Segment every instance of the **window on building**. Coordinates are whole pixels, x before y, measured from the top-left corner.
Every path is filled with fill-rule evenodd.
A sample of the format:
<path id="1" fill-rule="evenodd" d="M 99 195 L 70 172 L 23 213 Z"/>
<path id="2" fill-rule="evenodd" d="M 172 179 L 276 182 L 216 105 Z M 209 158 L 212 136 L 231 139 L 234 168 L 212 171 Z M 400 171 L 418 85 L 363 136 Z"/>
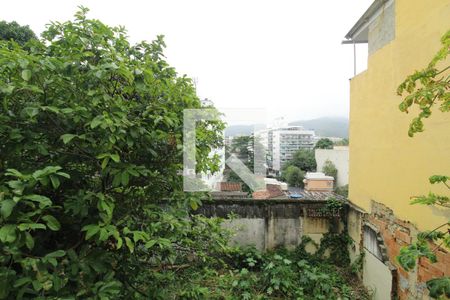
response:
<path id="1" fill-rule="evenodd" d="M 368 226 L 364 226 L 364 248 L 366 249 L 376 257 L 380 260 L 382 260 L 382 255 L 378 240 L 377 239 L 377 233 L 373 229 Z"/>

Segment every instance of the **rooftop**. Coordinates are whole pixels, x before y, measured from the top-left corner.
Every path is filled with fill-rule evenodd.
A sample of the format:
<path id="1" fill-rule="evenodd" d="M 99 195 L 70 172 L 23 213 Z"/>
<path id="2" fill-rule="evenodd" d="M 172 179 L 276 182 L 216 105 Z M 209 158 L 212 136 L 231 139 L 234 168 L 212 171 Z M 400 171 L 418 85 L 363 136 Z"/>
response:
<path id="1" fill-rule="evenodd" d="M 341 42 L 345 44 L 362 43 L 368 43 L 368 39 L 369 25 L 380 13 L 382 11 L 383 7 L 391 5 L 393 2 L 393 0 L 375 0 L 371 5 L 355 24 L 345 36 L 346 41 Z"/>
<path id="2" fill-rule="evenodd" d="M 333 180 L 335 179 L 331 176 L 328 176 L 321 172 L 307 172 L 305 176 L 305 179 L 310 180 Z"/>
<path id="3" fill-rule="evenodd" d="M 306 191 L 300 188 L 293 188 L 289 187 L 289 193 L 292 194 L 298 195 L 301 197 L 297 199 L 304 200 L 309 200 L 322 201 L 327 200 L 330 198 L 335 198 L 335 199 L 344 201 L 346 198 L 331 191 L 330 192 L 326 191 Z"/>

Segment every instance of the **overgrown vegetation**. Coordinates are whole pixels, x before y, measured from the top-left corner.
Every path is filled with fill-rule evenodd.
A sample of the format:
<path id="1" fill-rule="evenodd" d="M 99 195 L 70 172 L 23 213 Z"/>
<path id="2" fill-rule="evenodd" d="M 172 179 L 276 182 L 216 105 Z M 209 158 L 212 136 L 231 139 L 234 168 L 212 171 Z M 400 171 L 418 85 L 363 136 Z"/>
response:
<path id="1" fill-rule="evenodd" d="M 202 108 L 191 80 L 180 76 L 165 62 L 163 54 L 164 42 L 161 36 L 151 43 L 129 44 L 124 28 L 106 26 L 99 21 L 85 18 L 87 10 L 83 8 L 77 13 L 74 21 L 50 24 L 40 40 L 30 40 L 24 47 L 14 42 L 0 41 L 0 204 L 0 299 L 135 299 L 160 294 L 179 283 L 176 271 L 187 265 L 193 269 L 220 265 L 227 239 L 217 220 L 188 215 L 188 209 L 200 206 L 202 195 L 182 193 L 182 177 L 177 174 L 182 168 L 182 121 L 184 108 Z M 221 146 L 220 132 L 224 126 L 218 122 L 198 123 L 197 142 L 197 169 L 214 170 L 218 164 L 208 156 L 211 149 Z M 167 199 L 165 208 L 157 203 Z"/>
<path id="2" fill-rule="evenodd" d="M 340 216 L 345 208 L 343 202 L 335 199 L 330 199 L 322 210 L 323 216 L 330 218 L 330 232 L 324 235 L 319 244 L 315 243 L 309 236 L 303 236 L 300 244 L 294 250 L 279 249 L 263 253 L 253 248 L 240 249 L 236 248 L 230 249 L 229 256 L 223 260 L 227 263 L 220 269 L 207 271 L 208 276 L 201 276 L 197 273 L 193 274 L 188 270 L 186 274 L 197 283 L 187 285 L 189 289 L 185 291 L 186 299 L 200 299 L 204 298 L 213 299 L 370 299 L 370 296 L 361 283 L 357 275 L 362 269 L 362 257 L 351 264 L 348 249 L 352 242 L 344 229 L 338 231 Z"/>
<path id="3" fill-rule="evenodd" d="M 399 85 L 397 92 L 400 95 L 407 94 L 399 106 L 400 111 L 407 113 L 410 108 L 414 107 L 420 110 L 419 115 L 413 119 L 409 127 L 408 135 L 411 137 L 415 134 L 424 131 L 423 119 L 431 117 L 433 106 L 439 106 L 439 110 L 443 112 L 450 112 L 450 68 L 447 57 L 450 52 L 450 31 L 447 31 L 441 39 L 442 47 L 433 58 L 427 67 L 421 71 L 417 71 L 406 78 L 404 82 Z M 432 230 L 420 233 L 417 237 L 417 241 L 406 247 L 402 248 L 397 260 L 405 270 L 411 270 L 415 268 L 417 259 L 421 257 L 425 257 L 436 263 L 437 259 L 435 252 L 439 247 L 444 247 L 450 250 L 450 220 L 443 224 Z M 433 278 L 427 282 L 427 286 L 430 292 L 430 296 L 437 298 L 443 296 L 450 298 L 450 277 Z M 438 195 L 431 192 L 427 195 L 413 197 L 412 204 L 432 205 L 447 209 L 450 209 L 450 198 L 445 195 Z M 450 192 L 449 176 L 441 175 L 434 175 L 428 178 L 431 184 L 441 184 L 447 187 Z"/>

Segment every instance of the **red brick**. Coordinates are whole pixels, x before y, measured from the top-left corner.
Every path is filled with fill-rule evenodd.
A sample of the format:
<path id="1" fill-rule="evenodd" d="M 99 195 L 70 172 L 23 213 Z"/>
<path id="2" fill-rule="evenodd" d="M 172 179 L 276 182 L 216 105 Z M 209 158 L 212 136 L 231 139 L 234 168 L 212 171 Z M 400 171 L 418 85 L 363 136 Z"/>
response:
<path id="1" fill-rule="evenodd" d="M 408 296 L 407 290 L 405 291 L 400 290 L 402 289 L 397 289 L 398 297 L 398 299 L 403 300 L 408 300 L 409 298 L 409 294 Z"/>
<path id="2" fill-rule="evenodd" d="M 254 200 L 255 199 L 269 199 L 270 197 L 270 193 L 268 191 L 264 190 L 260 191 L 257 191 L 253 192 L 252 196 Z"/>
<path id="3" fill-rule="evenodd" d="M 409 229 L 411 224 L 410 222 L 402 220 L 396 218 L 394 221 L 397 225 L 401 226 L 407 229 Z"/>
<path id="4" fill-rule="evenodd" d="M 434 277 L 442 277 L 444 274 L 445 265 L 443 264 L 436 263 L 434 264 L 430 264 L 427 271 L 431 273 Z"/>
<path id="5" fill-rule="evenodd" d="M 369 222 L 376 226 L 380 230 L 385 228 L 387 224 L 384 222 L 380 220 L 375 218 L 372 216 L 369 217 Z"/>
<path id="6" fill-rule="evenodd" d="M 395 230 L 394 234 L 395 238 L 408 244 L 412 243 L 411 242 L 411 235 L 410 237 L 409 233 L 398 230 Z"/>
<path id="7" fill-rule="evenodd" d="M 423 282 L 425 282 L 433 278 L 433 277 L 432 273 L 428 272 L 426 268 L 420 267 L 419 266 L 418 273 L 418 281 Z"/>

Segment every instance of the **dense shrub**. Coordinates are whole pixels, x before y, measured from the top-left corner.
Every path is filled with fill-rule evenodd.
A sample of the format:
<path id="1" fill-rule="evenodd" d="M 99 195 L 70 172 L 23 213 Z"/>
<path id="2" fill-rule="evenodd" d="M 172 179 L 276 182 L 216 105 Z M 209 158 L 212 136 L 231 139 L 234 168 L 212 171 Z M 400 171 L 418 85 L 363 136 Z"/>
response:
<path id="1" fill-rule="evenodd" d="M 200 203 L 199 195 L 182 193 L 182 178 L 177 174 L 182 168 L 182 127 L 183 109 L 202 107 L 190 79 L 180 76 L 165 62 L 163 54 L 164 43 L 161 37 L 150 43 L 129 44 L 123 28 L 108 27 L 99 21 L 86 19 L 86 10 L 82 9 L 72 22 L 52 23 L 42 35 L 42 41 L 32 40 L 24 48 L 15 42 L 0 41 L 0 206 L 0 298 L 28 298 L 101 299 L 157 295 L 160 287 L 169 287 L 176 278 L 164 275 L 163 270 L 189 264 L 221 264 L 217 254 L 223 252 L 226 239 L 216 220 L 189 216 L 185 207 L 197 207 Z M 211 122 L 199 124 L 197 151 L 197 167 L 202 170 L 214 169 L 214 162 L 208 158 L 209 149 L 220 145 L 219 133 L 224 124 Z M 162 209 L 158 202 L 164 199 L 170 203 Z"/>

